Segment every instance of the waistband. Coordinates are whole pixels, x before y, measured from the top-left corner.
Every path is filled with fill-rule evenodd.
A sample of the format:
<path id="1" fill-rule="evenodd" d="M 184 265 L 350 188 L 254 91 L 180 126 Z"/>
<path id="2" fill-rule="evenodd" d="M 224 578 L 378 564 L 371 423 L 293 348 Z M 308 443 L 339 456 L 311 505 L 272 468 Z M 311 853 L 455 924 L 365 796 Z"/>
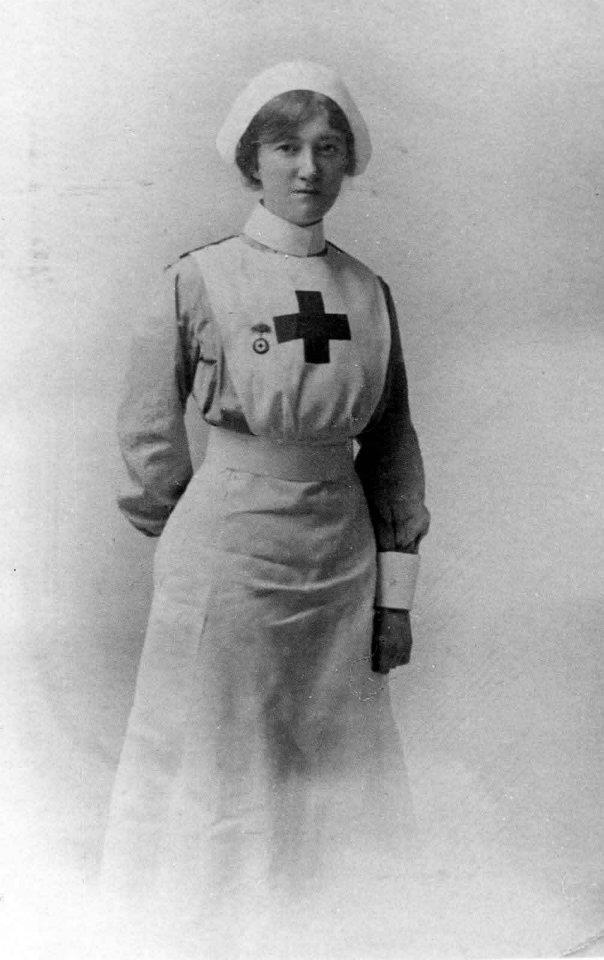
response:
<path id="1" fill-rule="evenodd" d="M 303 481 L 333 481 L 350 476 L 353 471 L 353 456 L 352 439 L 335 443 L 299 442 L 277 442 L 266 438 L 249 435 L 218 427 L 210 427 L 204 462 L 218 467 L 234 469 L 285 480 Z"/>

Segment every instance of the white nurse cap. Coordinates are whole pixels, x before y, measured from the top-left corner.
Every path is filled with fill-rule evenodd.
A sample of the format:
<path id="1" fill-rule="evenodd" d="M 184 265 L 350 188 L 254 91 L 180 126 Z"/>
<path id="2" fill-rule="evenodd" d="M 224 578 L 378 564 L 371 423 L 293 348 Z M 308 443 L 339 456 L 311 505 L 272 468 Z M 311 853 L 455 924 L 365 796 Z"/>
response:
<path id="1" fill-rule="evenodd" d="M 281 94 L 296 89 L 310 90 L 329 97 L 340 107 L 346 116 L 354 137 L 356 162 L 355 174 L 360 174 L 366 169 L 371 155 L 371 144 L 368 129 L 362 116 L 344 83 L 334 71 L 320 64 L 307 61 L 296 61 L 277 64 L 253 78 L 236 99 L 217 137 L 216 144 L 219 153 L 226 162 L 234 164 L 237 144 L 254 116 L 268 101 Z"/>

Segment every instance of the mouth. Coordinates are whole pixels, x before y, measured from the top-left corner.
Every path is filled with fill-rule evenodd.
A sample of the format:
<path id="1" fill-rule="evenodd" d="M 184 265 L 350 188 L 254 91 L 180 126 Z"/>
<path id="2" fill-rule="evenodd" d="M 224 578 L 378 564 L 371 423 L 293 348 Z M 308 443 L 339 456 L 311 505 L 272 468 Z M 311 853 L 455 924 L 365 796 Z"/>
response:
<path id="1" fill-rule="evenodd" d="M 297 195 L 310 196 L 319 196 L 321 190 L 309 188 L 304 189 L 297 189 L 292 192 Z"/>

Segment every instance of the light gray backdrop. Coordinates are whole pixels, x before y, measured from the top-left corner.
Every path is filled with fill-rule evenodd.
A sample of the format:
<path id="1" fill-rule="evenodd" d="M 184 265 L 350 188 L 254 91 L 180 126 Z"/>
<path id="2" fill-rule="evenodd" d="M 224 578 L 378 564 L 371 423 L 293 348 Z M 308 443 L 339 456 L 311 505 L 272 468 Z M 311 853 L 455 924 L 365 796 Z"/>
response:
<path id="1" fill-rule="evenodd" d="M 0 159 L 4 185 L 0 265 L 6 314 L 1 392 L 5 493 L 2 544 L 3 707 L 9 724 L 5 761 L 13 788 L 6 824 L 5 906 L 14 918 L 30 904 L 33 920 L 18 924 L 23 942 L 35 939 L 39 918 L 71 910 L 97 862 L 108 796 L 130 702 L 149 601 L 152 543 L 128 528 L 113 506 L 119 466 L 113 426 L 130 333 L 166 263 L 183 251 L 237 229 L 253 200 L 214 152 L 214 135 L 234 94 L 253 73 L 276 61 L 302 56 L 332 64 L 344 74 L 371 126 L 375 153 L 367 174 L 347 187 L 328 221 L 327 236 L 380 272 L 390 283 L 399 308 L 414 414 L 425 456 L 433 529 L 423 548 L 423 572 L 415 611 L 413 664 L 395 673 L 392 683 L 425 850 L 422 895 L 414 906 L 415 955 L 540 955 L 572 949 L 604 928 L 602 901 L 601 546 L 602 350 L 602 4 L 593 0 L 378 0 L 296 0 L 127 0 L 35 1 L 4 8 L 3 104 L 9 148 Z"/>

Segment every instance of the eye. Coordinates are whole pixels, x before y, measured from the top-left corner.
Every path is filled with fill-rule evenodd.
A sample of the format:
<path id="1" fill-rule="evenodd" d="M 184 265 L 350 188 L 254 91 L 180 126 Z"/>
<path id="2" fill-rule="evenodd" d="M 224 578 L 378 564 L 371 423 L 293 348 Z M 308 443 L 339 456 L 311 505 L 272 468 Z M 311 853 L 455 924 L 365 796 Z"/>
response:
<path id="1" fill-rule="evenodd" d="M 296 144 L 289 142 L 284 142 L 275 145 L 275 150 L 286 155 L 290 155 L 294 154 L 297 148 Z"/>
<path id="2" fill-rule="evenodd" d="M 345 149 L 344 145 L 334 141 L 332 142 L 328 142 L 321 145 L 320 150 L 321 154 L 327 157 L 339 157 L 344 155 Z"/>

